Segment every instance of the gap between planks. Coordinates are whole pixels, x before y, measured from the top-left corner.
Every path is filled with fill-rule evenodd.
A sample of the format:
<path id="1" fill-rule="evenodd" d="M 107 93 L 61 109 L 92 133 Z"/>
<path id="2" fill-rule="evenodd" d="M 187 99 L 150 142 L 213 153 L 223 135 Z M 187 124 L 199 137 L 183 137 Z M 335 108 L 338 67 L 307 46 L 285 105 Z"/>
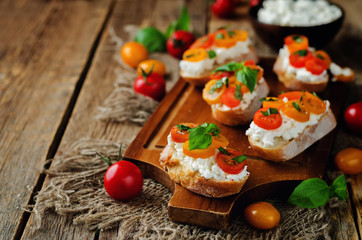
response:
<path id="1" fill-rule="evenodd" d="M 111 17 L 117 0 L 111 0 L 109 8 L 104 20 L 102 26 L 95 39 L 89 52 L 88 58 L 84 68 L 81 73 L 67 107 L 54 137 L 49 148 L 43 168 L 46 170 L 50 168 L 52 161 L 57 151 L 75 106 L 79 95 L 93 61 L 96 52 L 99 46 L 100 40 L 103 35 Z M 15 232 L 14 239 L 21 239 L 25 228 L 28 222 L 31 212 L 24 211 L 20 219 L 19 223 Z M 32 192 L 29 200 L 28 205 L 36 204 L 34 198 L 37 192 L 41 190 L 46 176 L 44 173 L 40 173 L 37 180 Z M 95 240 L 99 239 L 99 232 L 96 232 L 95 236 Z"/>

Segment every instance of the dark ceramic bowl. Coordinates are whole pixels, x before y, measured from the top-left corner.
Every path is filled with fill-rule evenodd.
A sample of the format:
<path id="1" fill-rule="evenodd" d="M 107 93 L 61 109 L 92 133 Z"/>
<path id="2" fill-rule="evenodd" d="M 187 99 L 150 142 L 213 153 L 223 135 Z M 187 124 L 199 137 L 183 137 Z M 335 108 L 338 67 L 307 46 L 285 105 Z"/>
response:
<path id="1" fill-rule="evenodd" d="M 345 15 L 343 8 L 339 5 L 335 4 L 332 4 L 341 9 L 342 13 L 341 17 L 329 23 L 320 25 L 304 27 L 299 27 L 283 26 L 263 23 L 258 21 L 257 16 L 257 12 L 262 6 L 262 0 L 258 5 L 251 7 L 249 11 L 249 16 L 254 29 L 257 35 L 267 44 L 273 49 L 277 51 L 283 46 L 285 37 L 292 34 L 301 34 L 307 36 L 309 40 L 310 46 L 317 48 L 322 48 L 333 39 L 341 28 Z"/>

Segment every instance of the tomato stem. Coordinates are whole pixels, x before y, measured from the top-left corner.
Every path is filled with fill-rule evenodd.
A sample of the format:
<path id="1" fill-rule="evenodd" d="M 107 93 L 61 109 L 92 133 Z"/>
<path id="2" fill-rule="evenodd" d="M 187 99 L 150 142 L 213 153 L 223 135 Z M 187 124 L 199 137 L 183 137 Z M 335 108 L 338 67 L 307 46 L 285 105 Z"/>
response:
<path id="1" fill-rule="evenodd" d="M 112 163 L 109 157 L 109 156 L 106 158 L 102 156 L 102 155 L 97 152 L 95 153 L 100 157 L 110 166 L 112 165 Z"/>
<path id="2" fill-rule="evenodd" d="M 120 161 L 120 160 L 122 156 L 122 144 L 120 144 L 119 152 L 117 158 L 117 162 Z"/>
<path id="3" fill-rule="evenodd" d="M 150 72 L 145 72 L 141 67 L 142 75 L 143 79 L 146 85 L 152 85 L 151 83 L 147 82 L 147 77 L 151 74 L 153 70 L 155 65 L 153 64 L 150 70 L 148 71 Z"/>

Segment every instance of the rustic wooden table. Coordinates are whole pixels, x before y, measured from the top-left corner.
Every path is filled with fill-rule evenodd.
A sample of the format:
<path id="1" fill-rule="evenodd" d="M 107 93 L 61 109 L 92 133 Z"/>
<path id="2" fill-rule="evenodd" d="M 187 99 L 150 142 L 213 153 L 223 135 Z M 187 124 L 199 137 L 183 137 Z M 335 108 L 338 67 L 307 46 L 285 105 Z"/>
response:
<path id="1" fill-rule="evenodd" d="M 135 124 L 96 120 L 94 116 L 97 108 L 112 91 L 115 77 L 114 70 L 120 63 L 113 59 L 119 49 L 111 38 L 113 28 L 116 35 L 125 40 L 129 39 L 126 26 L 132 25 L 155 26 L 163 30 L 178 17 L 182 5 L 186 6 L 191 16 L 193 31 L 200 35 L 222 26 L 229 25 L 233 28 L 244 28 L 250 32 L 260 56 L 275 57 L 275 53 L 256 36 L 247 18 L 247 3 L 240 7 L 236 18 L 229 20 L 220 20 L 210 15 L 207 1 L 158 0 L 46 1 L 2 0 L 0 4 L 0 173 L 0 239 L 114 239 L 117 235 L 117 230 L 99 232 L 89 231 L 81 226 L 74 226 L 68 218 L 52 214 L 47 215 L 42 229 L 33 233 L 30 231 L 34 223 L 33 215 L 23 210 L 25 205 L 34 203 L 34 194 L 48 184 L 48 177 L 40 172 L 44 166 L 49 167 L 47 161 L 66 149 L 71 144 L 82 137 L 115 140 L 134 137 L 141 127 Z M 346 17 L 343 28 L 334 41 L 326 47 L 334 58 L 355 70 L 356 82 L 351 84 L 344 108 L 350 103 L 362 100 L 362 29 L 360 14 L 362 10 L 362 1 L 353 0 L 336 1 L 346 10 Z M 348 184 L 350 212 L 337 212 L 335 216 L 339 223 L 335 230 L 339 239 L 361 239 L 362 193 L 362 174 L 352 177 Z M 362 148 L 360 137 L 349 135 L 344 129 L 344 125 L 339 123 L 336 142 L 331 156 L 343 148 L 352 146 Z"/>

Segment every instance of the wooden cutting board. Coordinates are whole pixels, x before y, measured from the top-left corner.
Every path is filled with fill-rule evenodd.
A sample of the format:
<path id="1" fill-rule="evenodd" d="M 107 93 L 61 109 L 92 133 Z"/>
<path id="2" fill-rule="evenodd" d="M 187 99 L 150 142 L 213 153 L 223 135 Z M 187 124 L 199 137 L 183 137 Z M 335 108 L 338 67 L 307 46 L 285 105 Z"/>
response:
<path id="1" fill-rule="evenodd" d="M 174 193 L 168 205 L 169 218 L 176 222 L 191 224 L 218 229 L 226 228 L 234 215 L 242 214 L 242 209 L 245 204 L 263 199 L 271 193 L 284 194 L 289 194 L 298 181 L 315 177 L 322 178 L 335 135 L 335 130 L 314 144 L 302 153 L 289 161 L 276 163 L 261 159 L 255 151 L 249 145 L 245 132 L 248 126 L 230 127 L 223 125 L 212 118 L 210 106 L 201 98 L 202 89 L 193 86 L 180 79 L 163 100 L 124 154 L 124 158 L 136 163 L 141 169 L 145 177 L 152 178 L 169 188 Z M 192 122 L 200 124 L 205 122 L 216 123 L 221 129 L 221 133 L 229 139 L 230 143 L 229 147 L 237 149 L 249 157 L 247 164 L 250 176 L 240 193 L 232 196 L 218 199 L 205 197 L 194 193 L 174 183 L 160 165 L 159 160 L 160 153 L 167 144 L 167 136 L 172 126 L 182 122 Z M 330 83 L 324 93 L 319 94 L 322 98 L 330 100 L 332 109 L 337 119 L 343 102 L 347 85 L 342 83 Z M 271 90 L 270 96 L 275 96 L 281 91 L 286 91 L 282 84 L 277 81 L 277 76 L 271 71 L 275 59 L 262 59 L 259 63 L 265 70 L 264 76 L 268 83 Z"/>

